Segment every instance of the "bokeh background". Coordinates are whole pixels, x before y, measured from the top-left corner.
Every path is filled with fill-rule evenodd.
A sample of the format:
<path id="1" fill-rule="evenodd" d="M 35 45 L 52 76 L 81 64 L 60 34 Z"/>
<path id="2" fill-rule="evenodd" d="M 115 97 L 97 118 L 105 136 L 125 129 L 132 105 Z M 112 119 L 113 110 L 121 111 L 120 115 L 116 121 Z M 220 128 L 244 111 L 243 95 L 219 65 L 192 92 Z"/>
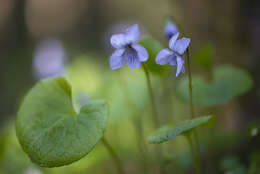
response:
<path id="1" fill-rule="evenodd" d="M 55 75 L 64 75 L 69 79 L 73 87 L 73 95 L 75 103 L 82 104 L 91 99 L 105 98 L 110 104 L 111 115 L 110 122 L 106 135 L 110 142 L 117 150 L 124 163 L 127 173 L 142 173 L 140 152 L 138 143 L 140 138 L 145 138 L 151 129 L 149 117 L 149 97 L 147 93 L 145 78 L 142 70 L 132 70 L 126 67 L 118 71 L 112 71 L 109 66 L 109 57 L 113 50 L 110 45 L 110 36 L 115 33 L 122 32 L 132 24 L 138 23 L 141 29 L 142 36 L 151 35 L 167 47 L 167 41 L 164 37 L 163 30 L 166 18 L 171 17 L 178 24 L 183 35 L 191 38 L 191 54 L 196 54 L 204 47 L 212 59 L 212 66 L 227 64 L 241 68 L 249 73 L 254 81 L 251 90 L 220 105 L 208 107 L 197 107 L 196 111 L 198 115 L 212 113 L 216 114 L 216 123 L 214 127 L 203 131 L 200 137 L 202 144 L 203 160 L 203 169 L 205 173 L 224 173 L 231 172 L 235 174 L 251 172 L 260 172 L 256 167 L 260 161 L 260 141 L 258 133 L 260 126 L 259 118 L 260 94 L 259 88 L 260 62 L 260 1 L 254 0 L 222 0 L 216 1 L 202 0 L 88 0 L 0 0 L 0 130 L 0 174 L 13 174 L 22 173 L 27 174 L 58 173 L 116 173 L 114 166 L 102 144 L 98 145 L 92 153 L 80 161 L 69 166 L 52 169 L 44 169 L 32 164 L 27 156 L 22 150 L 15 136 L 14 124 L 17 111 L 23 98 L 31 87 L 40 79 Z M 188 117 L 188 106 L 176 97 L 175 86 L 182 77 L 174 78 L 175 68 L 162 78 L 155 74 L 152 78 L 162 124 L 178 121 Z M 165 157 L 169 162 L 165 164 L 165 173 L 185 173 L 192 171 L 192 165 L 186 141 L 181 137 L 175 141 L 165 144 Z M 192 60 L 192 71 L 208 78 L 208 71 L 203 69 L 199 63 Z M 140 129 L 144 131 L 144 135 L 137 135 Z M 151 164 L 156 163 L 154 159 Z"/>

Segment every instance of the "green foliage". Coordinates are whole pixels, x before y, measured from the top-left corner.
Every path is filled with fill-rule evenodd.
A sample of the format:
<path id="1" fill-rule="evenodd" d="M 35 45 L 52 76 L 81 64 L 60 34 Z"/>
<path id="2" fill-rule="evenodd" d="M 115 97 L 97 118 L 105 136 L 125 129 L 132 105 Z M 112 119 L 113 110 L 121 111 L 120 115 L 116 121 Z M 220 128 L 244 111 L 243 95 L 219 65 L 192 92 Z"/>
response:
<path id="1" fill-rule="evenodd" d="M 6 147 L 6 136 L 3 134 L 1 134 L 0 137 L 0 162 L 4 157 L 4 155 Z"/>
<path id="2" fill-rule="evenodd" d="M 196 53 L 195 54 L 195 55 L 191 58 L 204 68 L 207 69 L 211 68 L 212 66 L 212 60 L 214 53 L 214 49 L 212 45 L 210 44 L 208 44 L 203 47 Z"/>
<path id="3" fill-rule="evenodd" d="M 89 172 L 90 170 L 94 168 L 93 166 L 101 165 L 104 163 L 108 156 L 107 150 L 106 150 L 101 141 L 100 141 L 90 153 L 80 160 L 67 166 L 52 168 L 43 168 L 31 162 L 26 153 L 22 150 L 21 146 L 18 141 L 15 131 L 13 122 L 5 123 L 5 129 L 0 131 L 5 131 L 5 145 L 9 147 L 5 148 L 4 158 L 0 162 L 0 173 L 5 174 L 29 174 L 28 170 L 39 170 L 34 173 L 45 174 L 72 174 L 77 173 L 77 174 Z"/>
<path id="4" fill-rule="evenodd" d="M 60 77 L 56 77 L 40 81 L 38 84 L 31 89 L 25 98 L 19 110 L 16 122 L 16 133 L 19 141 L 23 149 L 30 157 L 31 161 L 43 167 L 56 167 L 70 164 L 80 159 L 90 152 L 102 137 L 107 124 L 107 104 L 102 100 L 89 103 L 81 107 L 79 114 L 74 110 L 71 95 L 71 87 L 65 79 Z"/>
<path id="5" fill-rule="evenodd" d="M 243 174 L 247 174 L 247 170 L 245 166 L 241 163 L 237 157 L 233 156 L 228 156 L 230 157 L 227 157 L 223 160 L 221 162 L 220 167 L 223 171 L 225 173 Z"/>
<path id="6" fill-rule="evenodd" d="M 4 130 L 6 135 L 5 140 L 5 149 L 3 158 L 0 162 L 0 174 L 1 172 L 5 174 L 7 173 L 9 174 L 26 173 L 26 169 L 29 168 L 34 167 L 34 166 L 26 156 L 26 154 L 22 151 L 21 147 L 18 143 L 15 133 L 13 125 L 12 126 L 7 123 Z"/>
<path id="7" fill-rule="evenodd" d="M 249 167 L 248 174 L 258 174 L 260 170 L 260 151 L 254 151 L 250 156 L 250 163 Z"/>
<path id="8" fill-rule="evenodd" d="M 213 73 L 212 81 L 206 82 L 202 77 L 197 75 L 193 77 L 193 100 L 195 105 L 206 106 L 212 106 L 222 104 L 228 101 L 237 96 L 239 96 L 245 93 L 251 89 L 253 84 L 253 81 L 250 75 L 245 71 L 241 69 L 226 65 L 224 66 L 220 66 L 215 69 Z M 177 97 L 183 101 L 187 103 L 189 102 L 189 98 L 188 79 L 186 78 L 181 80 L 177 87 Z"/>
<path id="9" fill-rule="evenodd" d="M 252 121 L 247 124 L 247 129 L 246 127 L 247 131 L 247 134 L 248 138 L 251 138 L 249 139 L 259 136 L 260 124 L 260 120 L 254 120 Z"/>
<path id="10" fill-rule="evenodd" d="M 177 124 L 174 126 L 165 126 L 156 131 L 155 133 L 148 138 L 148 142 L 153 144 L 162 143 L 173 139 L 177 136 L 179 135 L 183 135 L 183 134 L 191 131 L 195 128 L 199 127 L 205 124 L 210 121 L 213 117 L 214 116 L 203 116 L 205 117 L 201 117 L 190 120 L 186 120 Z"/>
<path id="11" fill-rule="evenodd" d="M 149 58 L 148 61 L 144 62 L 147 66 L 149 71 L 155 74 L 162 75 L 163 75 L 167 74 L 168 70 L 168 66 L 163 66 L 156 64 L 155 60 L 156 56 L 160 50 L 161 51 L 164 48 L 161 43 L 154 39 L 155 38 L 150 37 L 146 37 L 142 39 L 139 42 L 142 46 L 146 48 L 149 54 Z"/>

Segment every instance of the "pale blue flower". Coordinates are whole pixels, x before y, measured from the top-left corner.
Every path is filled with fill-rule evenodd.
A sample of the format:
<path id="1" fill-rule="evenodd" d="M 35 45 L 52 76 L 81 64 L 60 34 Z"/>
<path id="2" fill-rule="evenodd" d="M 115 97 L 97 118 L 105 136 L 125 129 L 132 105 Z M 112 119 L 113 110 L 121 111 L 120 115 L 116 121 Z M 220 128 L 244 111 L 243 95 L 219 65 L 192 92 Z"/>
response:
<path id="1" fill-rule="evenodd" d="M 173 36 L 172 37 L 169 42 L 169 49 L 166 48 L 161 50 L 156 57 L 156 63 L 162 65 L 164 65 L 168 63 L 172 66 L 177 65 L 177 69 L 176 76 L 178 76 L 181 72 L 184 73 L 185 73 L 184 60 L 184 53 L 188 47 L 190 42 L 190 39 L 188 38 L 182 38 L 178 40 L 177 39 L 179 35 L 179 33 L 178 33 Z"/>
<path id="2" fill-rule="evenodd" d="M 58 40 L 53 38 L 50 38 L 39 42 L 36 47 L 34 52 L 33 59 L 33 66 L 34 72 L 35 74 L 38 79 L 49 77 L 64 75 L 65 71 L 65 64 L 67 57 L 62 42 Z"/>
<path id="3" fill-rule="evenodd" d="M 111 45 L 115 48 L 116 48 L 115 52 L 111 55 L 110 60 L 110 68 L 114 70 L 119 68 L 124 64 L 125 60 L 130 68 L 139 68 L 142 62 L 146 61 L 148 58 L 148 53 L 144 47 L 136 43 L 139 39 L 139 28 L 137 24 L 135 24 L 126 30 L 125 33 L 112 35 L 111 40 Z"/>
<path id="4" fill-rule="evenodd" d="M 164 28 L 164 32 L 165 36 L 167 39 L 171 39 L 173 35 L 177 34 L 178 33 L 178 29 L 176 25 L 176 23 L 175 25 L 172 21 L 168 20 L 167 21 L 167 22 Z"/>

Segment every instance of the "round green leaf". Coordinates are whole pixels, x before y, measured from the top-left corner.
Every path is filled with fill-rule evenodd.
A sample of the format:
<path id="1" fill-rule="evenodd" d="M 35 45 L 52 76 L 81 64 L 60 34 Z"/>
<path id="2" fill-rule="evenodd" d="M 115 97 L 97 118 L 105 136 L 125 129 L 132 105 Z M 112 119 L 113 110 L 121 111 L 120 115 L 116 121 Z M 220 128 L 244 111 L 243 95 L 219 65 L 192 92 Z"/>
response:
<path id="1" fill-rule="evenodd" d="M 19 141 L 23 149 L 30 157 L 31 161 L 43 167 L 56 167 L 70 164 L 80 159 L 90 152 L 103 135 L 104 130 L 107 124 L 107 104 L 102 100 L 89 103 L 81 107 L 79 114 L 74 110 L 71 95 L 71 87 L 65 79 L 61 77 L 57 77 L 40 81 L 38 84 L 31 89 L 25 98 L 18 112 L 16 123 L 16 133 Z"/>
<path id="2" fill-rule="evenodd" d="M 166 65 L 164 66 L 156 64 L 155 59 L 158 53 L 164 48 L 160 42 L 151 37 L 144 37 L 138 42 L 144 47 L 145 47 L 148 52 L 149 56 L 149 59 L 145 62 L 144 62 L 148 68 L 149 71 L 155 74 L 162 75 L 163 75 L 167 74 L 168 70 L 168 66 Z"/>
<path id="3" fill-rule="evenodd" d="M 202 77 L 197 75 L 193 76 L 193 101 L 195 105 L 206 106 L 212 106 L 222 104 L 228 101 L 237 96 L 239 96 L 245 93 L 251 89 L 253 84 L 253 81 L 250 75 L 245 71 L 241 69 L 226 65 L 224 66 L 220 66 L 215 69 L 213 73 L 213 79 L 209 82 L 205 81 Z M 187 103 L 189 102 L 189 96 L 188 79 L 184 77 L 180 82 L 177 87 L 177 97 L 183 101 Z"/>
<path id="4" fill-rule="evenodd" d="M 148 142 L 152 144 L 156 144 L 165 142 L 173 139 L 177 136 L 179 135 L 183 135 L 183 134 L 193 130 L 193 129 L 201 126 L 205 124 L 214 117 L 212 116 L 203 116 L 205 117 L 201 117 L 190 120 L 186 120 L 177 124 L 174 126 L 165 126 L 161 128 L 156 131 L 148 138 Z"/>

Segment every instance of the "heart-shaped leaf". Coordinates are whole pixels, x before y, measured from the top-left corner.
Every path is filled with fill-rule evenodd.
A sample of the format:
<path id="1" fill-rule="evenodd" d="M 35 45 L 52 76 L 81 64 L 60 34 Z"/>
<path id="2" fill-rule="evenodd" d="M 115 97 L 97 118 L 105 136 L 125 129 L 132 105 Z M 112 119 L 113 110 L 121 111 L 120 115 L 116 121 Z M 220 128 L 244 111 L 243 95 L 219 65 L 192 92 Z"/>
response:
<path id="1" fill-rule="evenodd" d="M 36 86 L 31 89 L 25 98 L 19 110 L 16 122 L 16 134 L 23 149 L 29 156 L 32 161 L 33 162 L 43 167 L 56 167 L 71 164 L 71 163 L 80 159 L 90 152 L 100 139 L 102 138 L 104 130 L 107 124 L 107 105 L 103 100 L 92 102 L 81 107 L 79 114 L 74 110 L 71 95 L 71 87 L 65 79 L 60 77 L 56 77 L 40 81 Z"/>
<path id="2" fill-rule="evenodd" d="M 206 106 L 212 106 L 225 103 L 234 97 L 241 95 L 245 93 L 250 90 L 253 84 L 253 81 L 250 75 L 245 71 L 241 69 L 226 65 L 224 66 L 220 66 L 215 69 L 213 73 L 213 78 L 210 82 L 206 82 L 203 78 L 197 75 L 192 77 L 193 79 L 193 101 L 195 105 Z M 177 87 L 177 97 L 186 102 L 187 104 L 189 101 L 189 96 L 188 79 L 184 77 L 180 82 Z"/>
<path id="3" fill-rule="evenodd" d="M 165 142 L 173 139 L 177 136 L 179 135 L 183 135 L 183 134 L 193 130 L 195 128 L 197 128 L 205 124 L 210 121 L 213 117 L 214 116 L 203 116 L 205 117 L 201 117 L 190 120 L 186 120 L 177 124 L 174 126 L 165 126 L 159 129 L 148 138 L 148 142 L 152 144 L 156 144 Z"/>
<path id="4" fill-rule="evenodd" d="M 149 37 L 144 37 L 138 42 L 144 47 L 145 47 L 149 54 L 149 58 L 145 63 L 147 66 L 149 71 L 155 74 L 162 75 L 163 75 L 167 74 L 168 70 L 168 66 L 163 66 L 156 64 L 155 59 L 160 50 L 162 50 L 164 48 L 161 43 L 154 39 L 155 38 Z"/>

